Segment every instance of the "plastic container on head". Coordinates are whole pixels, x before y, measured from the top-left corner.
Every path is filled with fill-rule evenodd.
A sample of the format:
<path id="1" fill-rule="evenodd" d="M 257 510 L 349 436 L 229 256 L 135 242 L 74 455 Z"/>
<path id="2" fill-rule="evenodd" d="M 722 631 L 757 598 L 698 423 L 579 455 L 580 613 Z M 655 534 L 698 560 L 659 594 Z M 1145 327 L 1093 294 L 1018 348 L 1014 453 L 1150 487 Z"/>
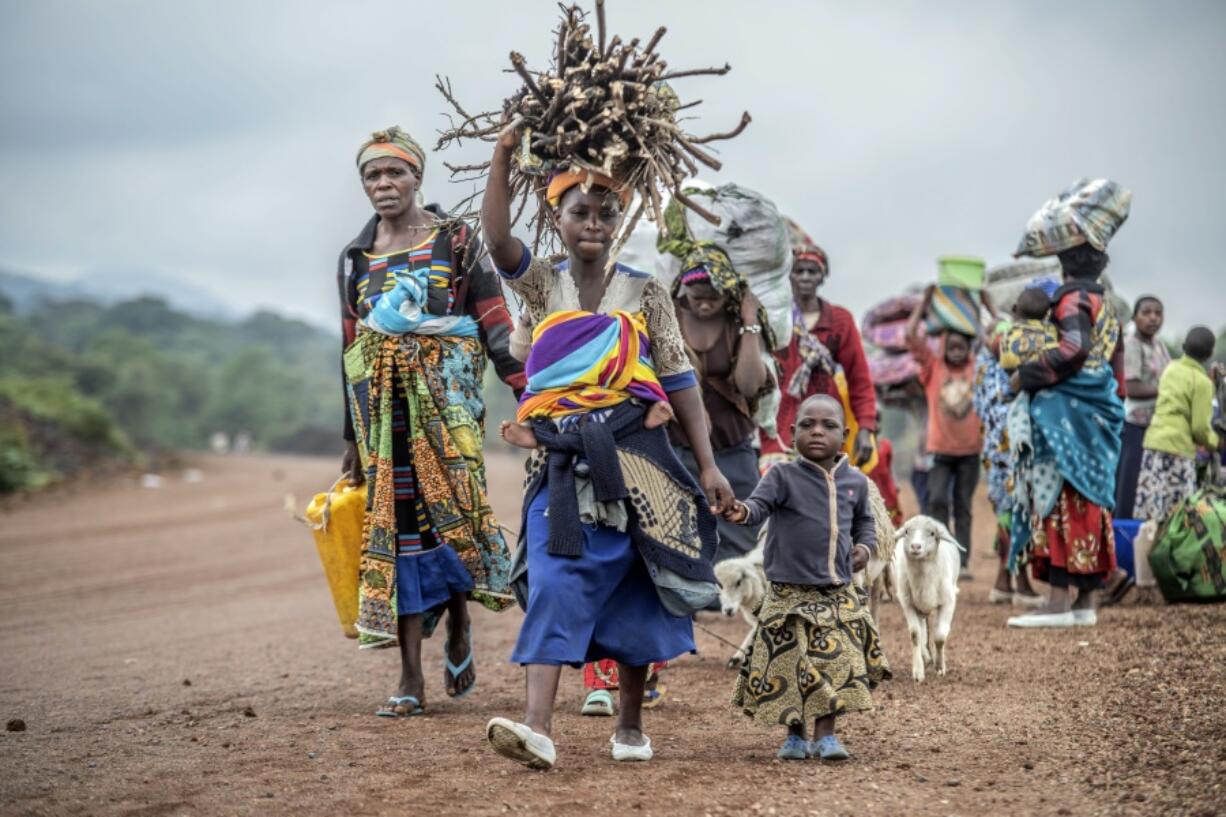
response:
<path id="1" fill-rule="evenodd" d="M 983 289 L 986 264 L 982 258 L 963 256 L 943 256 L 938 259 L 938 285 L 973 290 Z"/>

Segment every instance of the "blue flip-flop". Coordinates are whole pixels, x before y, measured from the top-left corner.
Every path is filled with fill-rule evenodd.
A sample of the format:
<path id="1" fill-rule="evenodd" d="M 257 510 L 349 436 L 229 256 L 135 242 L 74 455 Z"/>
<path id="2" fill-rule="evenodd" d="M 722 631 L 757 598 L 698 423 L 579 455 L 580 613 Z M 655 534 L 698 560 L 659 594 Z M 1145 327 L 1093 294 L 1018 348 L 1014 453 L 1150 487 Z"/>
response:
<path id="1" fill-rule="evenodd" d="M 816 756 L 823 760 L 846 760 L 852 757 L 836 735 L 828 735 L 807 744 L 810 758 Z"/>
<path id="2" fill-rule="evenodd" d="M 794 735 L 789 735 L 777 753 L 777 758 L 788 760 L 805 760 L 808 756 L 807 750 L 808 746 L 804 738 Z"/>
<path id="3" fill-rule="evenodd" d="M 425 713 L 425 709 L 418 698 L 410 695 L 400 697 L 394 696 L 389 697 L 387 705 L 375 712 L 376 716 L 388 718 L 396 718 L 417 716 Z M 405 707 L 406 703 L 412 707 L 404 713 L 395 711 L 398 707 Z"/>
<path id="4" fill-rule="evenodd" d="M 474 646 L 472 638 L 471 624 L 467 630 L 468 654 L 462 662 L 457 666 L 450 661 L 446 648 L 444 648 L 444 659 L 445 671 L 448 675 L 453 688 L 458 685 L 459 677 L 471 666 L 474 656 Z M 454 694 L 448 692 L 449 697 L 457 700 L 462 699 L 474 690 L 476 683 L 476 677 L 471 684 L 462 691 Z"/>

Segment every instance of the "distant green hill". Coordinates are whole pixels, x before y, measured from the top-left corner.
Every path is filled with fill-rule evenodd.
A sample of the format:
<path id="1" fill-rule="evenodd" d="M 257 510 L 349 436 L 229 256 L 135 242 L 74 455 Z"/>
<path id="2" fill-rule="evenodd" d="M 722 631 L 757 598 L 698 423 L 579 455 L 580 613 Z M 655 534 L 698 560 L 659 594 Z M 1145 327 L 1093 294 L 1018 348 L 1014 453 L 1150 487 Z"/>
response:
<path id="1" fill-rule="evenodd" d="M 204 448 L 214 432 L 248 435 L 255 447 L 284 451 L 339 454 L 342 418 L 338 338 L 306 323 L 262 311 L 236 324 L 192 317 L 175 310 L 157 298 L 144 298 L 103 306 L 88 300 L 36 305 L 19 316 L 11 303 L 0 299 L 0 467 L 0 491 L 39 485 L 105 459 L 130 459 L 160 449 Z"/>

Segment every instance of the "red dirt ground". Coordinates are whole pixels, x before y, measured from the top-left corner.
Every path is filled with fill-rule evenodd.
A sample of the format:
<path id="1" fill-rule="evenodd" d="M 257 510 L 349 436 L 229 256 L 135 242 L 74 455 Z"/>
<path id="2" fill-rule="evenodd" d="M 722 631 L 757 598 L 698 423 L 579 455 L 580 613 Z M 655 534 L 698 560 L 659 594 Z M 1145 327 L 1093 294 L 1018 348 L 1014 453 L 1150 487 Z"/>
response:
<path id="1" fill-rule="evenodd" d="M 781 731 L 759 728 L 727 706 L 734 675 L 723 667 L 729 649 L 700 630 L 700 655 L 684 657 L 668 672 L 666 704 L 646 717 L 658 758 L 646 765 L 616 765 L 607 755 L 611 721 L 579 717 L 580 672 L 564 673 L 556 726 L 560 763 L 551 773 L 532 773 L 491 754 L 482 731 L 489 716 L 520 714 L 523 673 L 507 662 L 521 613 L 475 613 L 479 690 L 461 703 L 442 695 L 441 639 L 427 643 L 429 716 L 389 722 L 370 714 L 393 688 L 398 666 L 393 652 L 359 653 L 339 632 L 309 533 L 282 508 L 288 492 L 302 505 L 336 473 L 331 460 L 256 457 L 199 460 L 205 480 L 191 484 L 174 475 L 155 491 L 125 481 L 38 497 L 0 510 L 0 720 L 23 719 L 27 729 L 0 733 L 0 815 L 451 815 L 615 813 L 685 815 L 1212 815 L 1226 810 L 1226 719 L 1222 675 L 1226 662 L 1226 607 L 1135 606 L 1107 610 L 1097 629 L 1048 633 L 1007 631 L 1008 610 L 985 603 L 994 563 L 987 553 L 987 504 L 980 507 L 974 583 L 964 586 L 950 642 L 950 675 L 918 685 L 909 679 L 909 644 L 899 610 L 888 605 L 881 628 L 897 677 L 878 690 L 876 712 L 847 719 L 840 728 L 856 759 L 840 766 L 775 761 Z M 495 455 L 489 464 L 495 505 L 504 524 L 518 528 L 519 470 L 510 455 Z M 708 616 L 701 623 L 727 639 L 740 640 L 742 623 Z"/>

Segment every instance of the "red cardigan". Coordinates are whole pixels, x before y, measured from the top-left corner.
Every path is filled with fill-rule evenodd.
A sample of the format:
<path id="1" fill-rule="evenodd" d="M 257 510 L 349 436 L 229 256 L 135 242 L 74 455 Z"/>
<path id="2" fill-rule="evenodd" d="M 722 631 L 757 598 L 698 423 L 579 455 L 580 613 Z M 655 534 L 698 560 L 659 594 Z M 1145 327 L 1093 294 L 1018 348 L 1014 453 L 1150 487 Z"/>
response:
<path id="1" fill-rule="evenodd" d="M 859 427 L 875 431 L 877 407 L 874 387 L 860 335 L 852 314 L 845 308 L 820 300 L 821 316 L 811 331 L 829 350 L 833 358 L 842 366 L 848 385 L 850 403 Z M 801 363 L 798 338 L 794 335 L 787 348 L 775 353 L 782 372 L 783 393 L 777 419 L 779 439 L 772 439 L 760 432 L 761 450 L 763 454 L 784 452 L 790 449 L 792 441 L 791 430 L 801 401 L 812 394 L 823 393 L 838 397 L 833 378 L 823 371 L 814 370 L 801 399 L 786 394 L 786 386 Z"/>

